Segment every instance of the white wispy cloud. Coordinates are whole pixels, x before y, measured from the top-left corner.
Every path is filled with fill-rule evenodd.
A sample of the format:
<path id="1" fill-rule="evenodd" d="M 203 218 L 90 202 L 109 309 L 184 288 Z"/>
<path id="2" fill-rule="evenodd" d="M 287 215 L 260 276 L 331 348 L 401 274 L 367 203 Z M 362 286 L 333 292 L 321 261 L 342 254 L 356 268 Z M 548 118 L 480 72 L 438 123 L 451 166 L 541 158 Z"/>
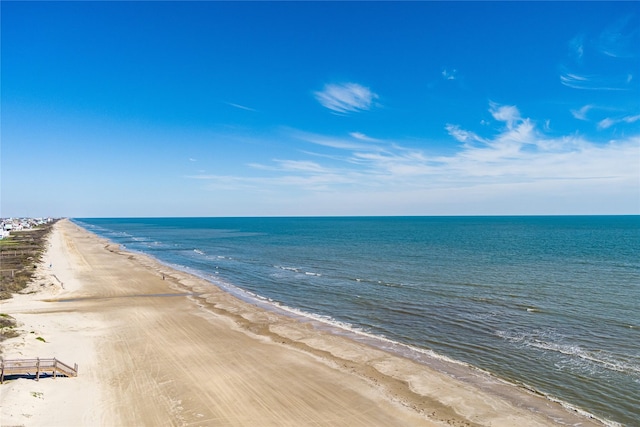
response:
<path id="1" fill-rule="evenodd" d="M 575 60 L 581 61 L 584 55 L 584 35 L 581 34 L 574 37 L 569 43 L 570 51 L 570 55 L 574 56 Z"/>
<path id="2" fill-rule="evenodd" d="M 274 165 L 254 164 L 249 165 L 252 169 L 269 172 L 269 174 L 260 176 L 250 175 L 235 176 L 231 175 L 203 174 L 188 176 L 186 178 L 205 181 L 208 189 L 218 191 L 226 191 L 237 192 L 254 191 L 275 194 L 280 190 L 309 192 L 330 191 L 337 186 L 354 185 L 365 178 L 356 172 L 338 168 L 334 169 L 310 163 L 295 161 L 274 160 Z"/>
<path id="3" fill-rule="evenodd" d="M 354 150 L 371 149 L 377 149 L 378 145 L 375 143 L 379 141 L 357 132 L 349 134 L 349 137 L 341 137 L 339 138 L 293 130 L 291 132 L 291 136 L 297 139 L 306 141 L 315 144 L 338 149 Z"/>
<path id="4" fill-rule="evenodd" d="M 520 113 L 515 106 L 505 106 L 496 104 L 492 102 L 489 110 L 492 115 L 494 119 L 506 123 L 508 129 L 513 128 L 513 124 L 521 120 Z"/>
<path id="5" fill-rule="evenodd" d="M 616 75 L 590 75 L 574 73 L 566 71 L 560 75 L 560 80 L 563 85 L 574 89 L 612 91 L 618 91 L 629 90 L 633 89 L 629 85 L 632 79 L 628 73 Z"/>
<path id="6" fill-rule="evenodd" d="M 576 110 L 570 110 L 573 117 L 579 120 L 595 123 L 598 130 L 605 130 L 617 125 L 628 125 L 640 121 L 640 114 L 626 114 L 619 108 L 602 107 L 592 104 L 588 104 Z"/>
<path id="7" fill-rule="evenodd" d="M 585 121 L 589 119 L 587 119 L 587 114 L 589 110 L 593 109 L 594 105 L 588 104 L 577 110 L 570 110 L 573 117 L 579 120 Z"/>
<path id="8" fill-rule="evenodd" d="M 485 142 L 483 139 L 473 132 L 460 128 L 460 126 L 452 124 L 447 124 L 445 128 L 449 134 L 456 139 L 456 140 L 465 144 L 471 144 L 475 142 Z"/>
<path id="9" fill-rule="evenodd" d="M 317 173 L 326 173 L 330 171 L 328 168 L 324 167 L 317 163 L 312 161 L 300 160 L 282 160 L 276 159 L 275 161 L 278 165 L 279 169 L 282 170 L 292 172 Z"/>
<path id="10" fill-rule="evenodd" d="M 227 102 L 226 104 L 235 108 L 240 109 L 247 111 L 255 112 L 258 111 L 254 109 L 246 106 L 234 103 Z"/>
<path id="11" fill-rule="evenodd" d="M 619 123 L 625 123 L 629 124 L 640 120 L 640 115 L 632 115 L 616 118 L 607 117 L 598 122 L 598 129 L 606 129 Z"/>
<path id="12" fill-rule="evenodd" d="M 354 138 L 360 140 L 368 142 L 382 142 L 378 139 L 376 139 L 359 132 L 353 132 L 349 133 L 349 135 Z"/>
<path id="13" fill-rule="evenodd" d="M 453 203 L 461 198 L 487 204 L 496 199 L 506 206 L 510 197 L 529 197 L 540 202 L 551 199 L 558 200 L 567 209 L 573 209 L 569 201 L 590 206 L 592 200 L 609 200 L 615 188 L 615 203 L 631 205 L 634 198 L 639 201 L 640 185 L 637 178 L 640 173 L 640 135 L 636 134 L 606 143 L 592 141 L 574 133 L 560 137 L 546 135 L 544 126 L 536 126 L 537 121 L 523 115 L 516 106 L 491 103 L 489 110 L 499 124 L 490 136 L 480 136 L 473 131 L 451 123 L 446 128 L 452 140 L 459 143 L 457 150 L 442 155 L 428 145 L 408 146 L 400 142 L 372 138 L 356 131 L 342 137 L 290 131 L 290 135 L 296 142 L 315 145 L 317 152 L 310 148 L 289 158 L 277 158 L 258 164 L 248 165 L 258 175 L 250 174 L 234 177 L 227 175 L 205 175 L 192 177 L 206 181 L 212 190 L 231 190 L 235 184 L 238 190 L 251 189 L 258 195 L 268 193 L 272 200 L 288 204 L 292 194 L 308 203 L 328 203 L 341 207 L 350 206 L 358 212 L 365 206 L 370 208 L 383 206 L 431 206 L 435 203 Z M 640 121 L 640 115 L 628 115 L 610 121 L 632 123 Z M 604 122 L 602 126 L 611 126 L 610 122 Z M 482 133 L 488 133 L 485 125 Z"/>
<path id="14" fill-rule="evenodd" d="M 368 88 L 356 83 L 343 83 L 341 84 L 326 84 L 322 91 L 314 92 L 314 95 L 320 104 L 334 112 L 343 114 L 348 113 L 370 110 L 374 105 L 375 100 L 378 99 L 378 95 L 373 92 Z"/>
<path id="15" fill-rule="evenodd" d="M 612 126 L 616 123 L 613 119 L 609 118 L 606 118 L 598 122 L 598 128 L 601 129 L 606 129 Z"/>
<path id="16" fill-rule="evenodd" d="M 458 71 L 455 69 L 448 69 L 444 68 L 442 72 L 442 77 L 446 80 L 456 80 L 457 78 Z"/>
<path id="17" fill-rule="evenodd" d="M 590 82 L 593 77 L 589 76 L 583 76 L 565 71 L 560 76 L 561 83 L 568 87 L 577 88 L 585 88 Z"/>

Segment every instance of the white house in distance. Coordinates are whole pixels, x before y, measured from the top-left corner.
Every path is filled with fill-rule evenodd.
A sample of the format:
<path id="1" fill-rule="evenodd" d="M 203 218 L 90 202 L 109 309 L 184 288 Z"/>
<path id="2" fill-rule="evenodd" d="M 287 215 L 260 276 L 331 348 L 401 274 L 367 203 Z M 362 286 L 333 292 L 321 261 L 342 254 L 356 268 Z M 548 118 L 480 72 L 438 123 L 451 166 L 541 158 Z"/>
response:
<path id="1" fill-rule="evenodd" d="M 0 239 L 3 239 L 9 236 L 12 231 L 19 231 L 24 230 L 31 229 L 50 222 L 54 220 L 51 218 L 2 218 L 0 221 Z"/>

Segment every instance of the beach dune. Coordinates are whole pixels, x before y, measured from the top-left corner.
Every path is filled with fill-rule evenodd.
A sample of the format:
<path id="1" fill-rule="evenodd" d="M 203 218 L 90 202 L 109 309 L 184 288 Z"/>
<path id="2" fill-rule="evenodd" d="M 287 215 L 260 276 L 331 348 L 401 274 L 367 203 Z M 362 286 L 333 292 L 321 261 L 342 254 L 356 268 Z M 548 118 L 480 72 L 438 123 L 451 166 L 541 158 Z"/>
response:
<path id="1" fill-rule="evenodd" d="M 11 379 L 1 386 L 0 425 L 49 426 L 191 426 L 474 426 L 536 426 L 555 425 L 557 421 L 585 426 L 600 424 L 538 396 L 488 377 L 483 385 L 458 379 L 420 363 L 328 332 L 314 325 L 247 303 L 192 275 L 169 268 L 144 255 L 130 253 L 66 220 L 55 223 L 38 276 L 28 291 L 0 304 L 0 312 L 16 317 L 23 335 L 2 342 L 4 358 L 55 357 L 68 364 L 79 363 L 79 376 L 74 378 Z"/>

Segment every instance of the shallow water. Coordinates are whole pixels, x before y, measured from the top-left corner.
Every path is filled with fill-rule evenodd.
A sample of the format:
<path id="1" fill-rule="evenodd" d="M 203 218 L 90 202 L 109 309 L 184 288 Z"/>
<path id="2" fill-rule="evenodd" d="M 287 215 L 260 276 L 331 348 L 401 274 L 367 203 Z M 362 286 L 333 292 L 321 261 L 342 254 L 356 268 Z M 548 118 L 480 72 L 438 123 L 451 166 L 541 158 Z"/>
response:
<path id="1" fill-rule="evenodd" d="M 75 219 L 76 223 L 131 250 L 147 253 L 163 262 L 191 271 L 230 291 L 263 297 L 265 301 L 336 324 L 420 349 L 427 349 L 488 371 L 497 376 L 528 387 L 613 422 L 635 426 L 640 412 L 640 237 L 640 216 L 604 216 L 600 217 L 441 217 L 343 218 L 162 218 L 140 219 Z"/>

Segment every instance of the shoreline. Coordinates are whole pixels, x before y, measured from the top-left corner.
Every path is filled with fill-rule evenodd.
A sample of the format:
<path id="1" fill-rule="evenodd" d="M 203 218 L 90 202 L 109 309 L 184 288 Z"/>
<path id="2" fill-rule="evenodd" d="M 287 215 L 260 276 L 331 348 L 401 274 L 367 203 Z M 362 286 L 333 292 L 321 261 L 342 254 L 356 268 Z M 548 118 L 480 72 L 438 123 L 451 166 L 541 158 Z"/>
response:
<path id="1" fill-rule="evenodd" d="M 5 358 L 55 356 L 67 363 L 79 363 L 79 377 L 39 380 L 17 379 L 0 386 L 3 403 L 0 425 L 130 425 L 134 424 L 207 425 L 250 425 L 258 422 L 263 425 L 505 425 L 537 426 L 562 424 L 603 425 L 597 421 L 568 410 L 557 403 L 480 371 L 485 385 L 462 381 L 424 364 L 314 326 L 314 320 L 303 321 L 248 303 L 202 278 L 172 268 L 145 254 L 127 251 L 65 219 L 54 226 L 44 264 L 54 264 L 49 272 L 43 264 L 40 269 L 59 280 L 46 286 L 34 283 L 39 293 L 18 296 L 0 305 L 0 309 L 47 339 L 47 343 L 35 342 L 24 336 L 2 342 Z M 129 399 L 131 407 L 119 408 Z"/>
<path id="2" fill-rule="evenodd" d="M 580 425 L 586 420 L 591 425 L 614 427 L 622 427 L 620 423 L 599 418 L 588 411 L 540 391 L 524 383 L 514 382 L 496 375 L 491 372 L 468 363 L 454 359 L 431 350 L 417 347 L 372 334 L 307 312 L 276 303 L 265 297 L 232 285 L 223 285 L 179 266 L 166 263 L 143 252 L 125 248 L 124 251 L 151 258 L 153 262 L 172 270 L 196 277 L 246 303 L 291 319 L 296 322 L 308 323 L 315 329 L 323 333 L 343 337 L 347 340 L 414 362 L 436 372 L 441 373 L 487 392 L 495 394 L 516 406 L 522 406 L 523 401 L 529 401 L 530 397 L 540 398 L 549 403 L 541 412 L 548 418 L 555 420 L 554 425 L 572 422 L 575 415 L 581 416 Z M 554 405 L 562 407 L 562 411 L 571 413 L 568 418 L 566 413 L 558 413 Z M 531 405 L 528 409 L 541 409 L 541 406 Z M 197 296 L 197 294 L 189 293 L 184 295 Z M 279 332 L 274 335 L 280 336 Z"/>

